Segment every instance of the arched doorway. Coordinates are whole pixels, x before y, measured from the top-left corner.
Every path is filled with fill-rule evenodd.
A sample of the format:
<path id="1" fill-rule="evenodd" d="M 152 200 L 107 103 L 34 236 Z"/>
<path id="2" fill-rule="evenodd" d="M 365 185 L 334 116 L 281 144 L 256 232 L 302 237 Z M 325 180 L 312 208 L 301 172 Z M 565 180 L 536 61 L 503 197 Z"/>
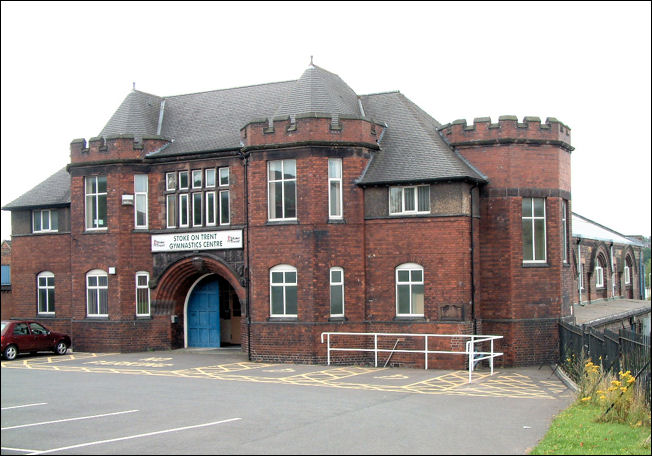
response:
<path id="1" fill-rule="evenodd" d="M 197 279 L 189 290 L 184 311 L 185 331 L 185 347 L 215 347 L 241 345 L 240 334 L 241 307 L 237 294 L 231 285 L 223 278 L 216 274 L 206 274 Z"/>
<path id="2" fill-rule="evenodd" d="M 171 317 L 171 348 L 179 348 L 197 346 L 220 347 L 242 344 L 241 315 L 246 309 L 246 290 L 242 285 L 242 277 L 220 259 L 205 254 L 188 256 L 170 264 L 162 275 L 155 282 L 153 305 L 161 313 L 169 313 Z M 189 326 L 189 303 L 191 313 Z"/>

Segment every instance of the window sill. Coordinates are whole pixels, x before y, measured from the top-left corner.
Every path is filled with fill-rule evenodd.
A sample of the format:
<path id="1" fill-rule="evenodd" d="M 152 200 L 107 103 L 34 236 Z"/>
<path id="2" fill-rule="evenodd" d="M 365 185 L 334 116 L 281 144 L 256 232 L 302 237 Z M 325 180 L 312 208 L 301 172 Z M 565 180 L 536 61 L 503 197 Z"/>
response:
<path id="1" fill-rule="evenodd" d="M 290 219 L 286 220 L 268 220 L 266 223 L 267 226 L 288 225 L 298 225 L 299 223 L 297 219 Z"/>
<path id="2" fill-rule="evenodd" d="M 551 265 L 546 262 L 540 262 L 542 263 L 534 262 L 523 262 L 522 265 L 523 268 L 547 268 Z"/>
<path id="3" fill-rule="evenodd" d="M 327 223 L 330 224 L 346 224 L 346 222 L 343 218 L 341 219 L 328 219 Z"/>
<path id="4" fill-rule="evenodd" d="M 87 315 L 85 319 L 87 321 L 109 321 L 109 319 L 108 315 L 95 316 L 93 315 Z"/>
<path id="5" fill-rule="evenodd" d="M 268 323 L 269 322 L 281 323 L 284 322 L 298 322 L 298 317 L 296 316 L 290 316 L 286 317 L 282 316 L 271 316 L 267 318 Z"/>
<path id="6" fill-rule="evenodd" d="M 398 316 L 394 316 L 393 321 L 421 321 L 425 322 L 426 321 L 425 316 L 421 315 L 413 315 L 415 316 L 407 315 L 402 315 Z"/>
<path id="7" fill-rule="evenodd" d="M 348 319 L 344 316 L 337 316 L 333 317 L 329 317 L 328 320 L 330 322 L 341 322 L 348 321 Z"/>

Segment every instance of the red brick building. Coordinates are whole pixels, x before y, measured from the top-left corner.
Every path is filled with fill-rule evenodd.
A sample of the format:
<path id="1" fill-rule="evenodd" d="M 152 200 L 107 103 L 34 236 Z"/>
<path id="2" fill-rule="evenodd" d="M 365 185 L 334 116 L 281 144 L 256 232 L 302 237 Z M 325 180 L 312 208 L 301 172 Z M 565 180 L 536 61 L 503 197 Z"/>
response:
<path id="1" fill-rule="evenodd" d="M 96 137 L 71 141 L 70 165 L 2 209 L 12 211 L 14 317 L 38 318 L 72 335 L 75 351 L 131 351 L 199 346 L 241 345 L 253 360 L 325 362 L 327 352 L 319 337 L 325 331 L 502 335 L 506 365 L 538 363 L 556 358 L 557 322 L 569 316 L 575 289 L 571 259 L 570 129 L 556 119 L 501 117 L 496 124 L 485 118 L 442 125 L 399 92 L 358 95 L 338 76 L 312 64 L 298 80 L 160 98 L 134 89 Z M 422 357 L 396 356 L 394 362 L 422 366 Z M 433 358 L 432 367 L 451 365 L 451 357 Z M 346 360 L 366 360 L 365 356 L 348 353 Z M 440 345 L 449 348 L 459 341 L 447 340 Z"/>

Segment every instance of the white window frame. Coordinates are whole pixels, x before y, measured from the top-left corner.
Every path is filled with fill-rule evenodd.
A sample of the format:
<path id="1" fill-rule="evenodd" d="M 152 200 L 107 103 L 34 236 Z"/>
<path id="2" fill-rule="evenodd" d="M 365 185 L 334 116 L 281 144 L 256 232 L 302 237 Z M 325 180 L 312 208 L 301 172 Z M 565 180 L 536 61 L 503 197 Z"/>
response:
<path id="1" fill-rule="evenodd" d="M 297 188 L 297 173 L 296 160 L 292 159 L 286 159 L 282 160 L 278 160 L 268 161 L 267 165 L 268 179 L 267 178 L 268 185 L 267 189 L 268 193 L 268 221 L 293 221 L 297 220 L 297 216 L 298 210 L 297 205 L 298 201 L 297 196 L 298 191 Z M 271 193 L 270 189 L 272 184 L 278 183 L 281 182 L 281 198 L 282 204 L 281 213 L 282 211 L 281 217 L 272 217 L 272 211 L 273 203 L 271 200 Z M 286 212 L 285 185 L 286 182 L 294 182 L 294 193 L 295 215 L 294 217 L 285 217 Z M 287 162 L 294 162 L 295 166 L 295 175 L 293 179 L 286 179 L 284 175 L 285 166 Z M 281 179 L 271 179 L 271 163 L 281 163 Z"/>
<path id="2" fill-rule="evenodd" d="M 414 263 L 407 263 L 399 265 L 395 269 L 395 294 L 396 314 L 397 316 L 420 317 L 424 316 L 425 308 L 425 278 L 424 269 L 421 265 Z M 410 313 L 399 313 L 399 285 L 408 285 L 410 290 L 409 295 L 409 305 Z M 420 313 L 414 311 L 415 304 L 412 302 L 413 292 L 412 290 L 414 286 L 420 286 L 424 287 L 423 300 L 424 311 Z M 408 281 L 399 281 L 399 273 L 406 271 L 409 273 L 409 277 Z M 412 280 L 412 271 L 421 271 L 421 280 Z"/>
<path id="3" fill-rule="evenodd" d="M 175 172 L 170 172 L 166 173 L 166 191 L 174 191 L 176 190 L 177 180 L 177 173 Z M 172 182 L 172 186 L 170 185 Z"/>
<path id="4" fill-rule="evenodd" d="M 192 227 L 199 226 L 203 226 L 203 194 L 200 192 L 193 192 L 191 197 L 192 211 Z M 199 220 L 197 223 L 196 218 L 197 214 L 199 216 Z M 195 206 L 197 201 L 199 203 L 199 207 Z"/>
<path id="5" fill-rule="evenodd" d="M 205 174 L 204 178 L 205 180 L 205 187 L 208 188 L 214 188 L 216 185 L 216 172 L 215 168 L 208 168 L 206 169 L 205 170 Z M 212 179 L 212 184 L 211 182 Z"/>
<path id="6" fill-rule="evenodd" d="M 93 231 L 108 230 L 108 179 L 103 175 L 97 175 L 95 176 L 86 176 L 84 181 L 85 199 L 85 229 L 88 231 Z M 102 219 L 99 219 L 99 201 L 102 196 L 105 198 L 105 203 L 106 213 Z M 107 191 L 103 192 L 99 192 L 99 179 L 102 178 L 106 179 Z M 94 206 L 97 218 L 92 221 L 92 226 L 89 226 L 89 212 Z M 95 180 L 96 193 L 88 192 L 88 182 L 92 180 Z M 100 220 L 103 220 L 103 226 L 98 226 Z"/>
<path id="7" fill-rule="evenodd" d="M 134 177 L 134 224 L 135 228 L 140 229 L 148 229 L 148 174 L 135 174 Z M 144 224 L 138 225 L 138 219 L 139 197 L 144 198 L 144 209 L 145 219 Z M 145 178 L 144 182 L 145 184 L 145 191 L 137 191 L 137 187 L 136 180 L 141 176 Z"/>
<path id="8" fill-rule="evenodd" d="M 624 273 L 625 285 L 630 285 L 631 283 L 631 272 L 630 267 L 626 264 L 625 263 L 624 269 Z"/>
<path id="9" fill-rule="evenodd" d="M 54 315 L 56 307 L 55 306 L 56 301 L 55 292 L 55 275 L 49 271 L 44 271 L 37 275 L 37 313 L 40 315 Z M 45 290 L 45 297 L 46 301 L 44 306 L 46 310 L 41 310 L 42 306 L 41 295 L 41 290 Z M 45 279 L 45 285 L 41 285 L 41 279 Z M 52 292 L 52 302 L 50 302 L 50 289 Z M 52 283 L 50 286 L 48 279 L 52 279 Z"/>
<path id="10" fill-rule="evenodd" d="M 230 184 L 230 174 L 229 167 L 220 167 L 219 170 L 219 185 L 220 187 L 229 186 Z"/>
<path id="11" fill-rule="evenodd" d="M 58 211 L 55 209 L 38 209 L 32 211 L 32 233 L 45 233 L 58 232 Z M 43 228 L 45 219 L 47 219 L 48 224 L 48 228 L 46 229 Z M 57 219 L 57 227 L 53 229 L 53 219 Z M 36 228 L 36 221 L 38 217 L 40 225 L 39 229 Z M 53 218 L 53 212 L 56 215 Z M 44 217 L 46 214 L 47 213 L 47 217 Z"/>
<path id="12" fill-rule="evenodd" d="M 412 186 L 395 186 L 389 187 L 388 195 L 389 209 L 389 214 L 392 216 L 423 214 L 430 214 L 431 209 L 430 206 L 430 185 L 414 185 Z M 428 208 L 427 210 L 419 210 L 419 188 L 428 188 L 428 198 L 427 202 Z M 392 191 L 400 191 L 401 211 L 392 211 Z M 406 210 L 406 189 L 414 189 L 414 210 Z"/>
<path id="13" fill-rule="evenodd" d="M 166 224 L 167 228 L 176 228 L 177 224 L 177 194 L 167 194 L 166 197 Z M 174 204 L 174 208 L 171 214 L 170 204 L 171 200 Z M 172 224 L 169 222 L 172 221 Z"/>
<path id="14" fill-rule="evenodd" d="M 217 211 L 218 207 L 216 199 L 216 191 L 210 191 L 205 193 L 205 216 L 206 226 L 217 226 Z M 210 216 L 208 211 L 212 208 L 213 211 L 212 218 Z M 208 197 L 212 196 L 212 205 L 210 202 Z"/>
<path id="15" fill-rule="evenodd" d="M 343 317 L 345 312 L 345 303 L 344 280 L 344 269 L 341 267 L 333 267 L 329 269 L 330 292 L 330 313 L 331 317 Z M 342 313 L 333 313 L 333 287 L 341 287 L 341 293 Z M 340 272 L 341 276 L 341 281 L 333 281 L 333 272 Z"/>
<path id="16" fill-rule="evenodd" d="M 179 190 L 188 190 L 190 185 L 190 178 L 189 174 L 187 170 L 183 170 L 185 171 L 179 171 L 178 174 L 178 186 Z M 186 184 L 185 186 L 182 186 L 182 176 L 185 176 Z"/>
<path id="17" fill-rule="evenodd" d="M 339 220 L 343 219 L 343 196 L 342 175 L 343 171 L 342 166 L 342 158 L 328 158 L 328 205 L 329 219 Z M 334 197 L 332 193 L 332 187 L 335 183 L 338 190 L 336 195 L 339 212 L 334 214 L 332 210 Z M 331 163 L 337 163 L 340 165 L 337 169 L 339 172 L 339 177 L 331 177 Z"/>
<path id="18" fill-rule="evenodd" d="M 197 169 L 199 170 L 192 170 L 191 174 L 192 182 L 192 189 L 200 189 L 202 188 L 203 180 L 202 181 L 203 174 L 201 169 Z M 196 182 L 197 178 L 198 176 L 198 183 Z"/>
<path id="19" fill-rule="evenodd" d="M 270 282 L 269 292 L 270 316 L 275 317 L 285 317 L 296 318 L 298 315 L 298 276 L 296 267 L 286 264 L 282 264 L 273 267 L 270 270 L 269 278 Z M 273 307 L 272 303 L 273 295 L 273 287 L 282 287 L 283 291 L 283 313 L 273 313 Z M 297 296 L 297 313 L 291 314 L 287 313 L 287 287 L 295 287 Z M 283 281 L 282 283 L 273 283 L 273 273 L 282 273 Z M 295 282 L 286 281 L 286 273 L 294 273 L 295 277 Z"/>
<path id="20" fill-rule="evenodd" d="M 526 197 L 522 197 L 523 201 L 527 199 L 531 200 L 531 213 L 526 216 L 521 215 L 522 221 L 528 221 L 531 223 L 532 237 L 532 242 L 531 246 L 533 260 L 527 260 L 523 257 L 523 263 L 528 264 L 536 263 L 539 264 L 545 264 L 547 261 L 547 219 L 546 198 Z M 543 220 L 543 259 L 536 259 L 536 220 Z M 534 200 L 543 200 L 543 216 L 534 216 Z M 524 242 L 522 233 L 521 243 Z"/>
<path id="21" fill-rule="evenodd" d="M 150 316 L 151 312 L 150 290 L 149 287 L 149 273 L 145 271 L 140 271 L 135 274 L 136 296 L 136 315 L 142 317 L 146 316 Z M 139 290 L 146 290 L 146 304 L 147 312 L 143 313 L 139 312 Z M 143 286 L 139 282 L 140 277 L 146 277 L 146 282 Z"/>
<path id="22" fill-rule="evenodd" d="M 595 269 L 596 279 L 596 288 L 604 288 L 604 270 L 600 263 L 599 264 L 599 260 L 596 259 L 596 265 Z"/>
<path id="23" fill-rule="evenodd" d="M 89 317 L 108 317 L 108 274 L 104 271 L 100 269 L 96 269 L 88 272 L 86 275 L 86 315 Z M 90 313 L 89 310 L 89 296 L 90 292 L 94 292 L 97 300 L 97 309 L 98 313 Z M 106 290 L 105 297 L 106 295 L 106 303 L 107 313 L 100 313 L 101 307 L 102 290 Z M 94 276 L 97 280 L 97 285 L 90 286 L 89 279 Z M 101 278 L 106 278 L 107 285 L 105 286 L 99 284 Z"/>
<path id="24" fill-rule="evenodd" d="M 231 213 L 230 206 L 230 190 L 221 190 L 219 193 L 219 221 L 220 225 L 230 225 L 230 217 Z M 222 216 L 223 214 L 223 206 L 222 195 L 227 193 L 227 213 L 228 219 L 224 220 Z"/>
<path id="25" fill-rule="evenodd" d="M 179 227 L 190 227 L 190 208 L 189 193 L 180 193 L 179 196 L 179 205 L 178 209 L 179 215 Z M 183 223 L 183 209 L 182 211 L 183 205 L 182 200 L 186 199 L 185 200 L 185 206 L 186 204 L 185 215 L 186 221 L 187 222 Z"/>

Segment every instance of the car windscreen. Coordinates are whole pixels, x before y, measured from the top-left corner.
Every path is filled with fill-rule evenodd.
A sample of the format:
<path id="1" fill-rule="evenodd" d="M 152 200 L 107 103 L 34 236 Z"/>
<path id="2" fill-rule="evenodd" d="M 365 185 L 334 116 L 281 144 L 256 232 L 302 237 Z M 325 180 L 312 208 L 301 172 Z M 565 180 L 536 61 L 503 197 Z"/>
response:
<path id="1" fill-rule="evenodd" d="M 5 329 L 8 325 L 7 323 L 3 322 L 1 324 L 1 328 L 0 333 L 4 335 Z"/>

